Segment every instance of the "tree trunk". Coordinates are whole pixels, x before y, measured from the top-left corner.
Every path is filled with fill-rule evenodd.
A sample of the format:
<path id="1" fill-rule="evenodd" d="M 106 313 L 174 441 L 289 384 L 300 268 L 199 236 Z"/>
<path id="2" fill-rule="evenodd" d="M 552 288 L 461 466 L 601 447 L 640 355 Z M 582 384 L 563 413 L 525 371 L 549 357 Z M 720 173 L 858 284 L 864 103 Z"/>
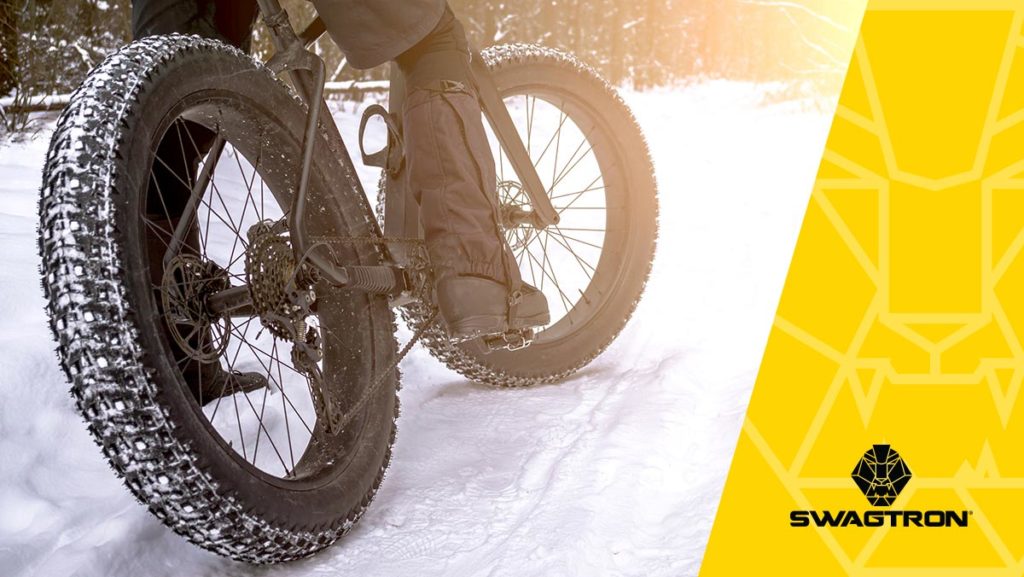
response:
<path id="1" fill-rule="evenodd" d="M 623 14 L 624 4 L 617 2 L 612 12 L 611 33 L 611 41 L 609 69 L 610 81 L 615 85 L 620 85 L 624 78 L 625 59 L 623 43 L 624 27 L 625 23 Z"/>
<path id="2" fill-rule="evenodd" d="M 17 13 L 15 7 L 15 0 L 0 0 L 0 95 L 6 94 L 14 90 L 17 84 L 18 52 L 18 38 Z"/>
<path id="3" fill-rule="evenodd" d="M 657 61 L 655 50 L 655 37 L 658 33 L 659 23 L 656 17 L 659 11 L 656 5 L 657 0 L 646 0 L 645 5 L 645 11 L 642 17 L 644 21 L 640 23 L 638 43 L 640 47 L 638 58 L 638 69 L 637 88 L 643 90 L 653 86 L 657 81 L 655 77 L 655 68 Z"/>

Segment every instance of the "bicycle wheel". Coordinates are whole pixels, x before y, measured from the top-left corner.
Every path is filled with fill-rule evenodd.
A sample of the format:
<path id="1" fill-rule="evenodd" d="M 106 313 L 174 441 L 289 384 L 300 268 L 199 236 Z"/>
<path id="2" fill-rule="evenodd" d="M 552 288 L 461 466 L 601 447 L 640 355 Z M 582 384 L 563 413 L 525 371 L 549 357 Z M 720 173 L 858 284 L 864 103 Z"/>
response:
<path id="1" fill-rule="evenodd" d="M 479 342 L 452 344 L 441 325 L 431 329 L 423 341 L 433 354 L 452 369 L 473 380 L 498 386 L 524 386 L 561 380 L 585 366 L 613 342 L 630 317 L 644 289 L 654 254 L 657 232 L 657 197 L 652 165 L 645 140 L 633 116 L 616 92 L 592 69 L 565 53 L 528 44 L 491 47 L 482 53 L 561 221 L 542 230 L 503 219 L 505 233 L 525 281 L 544 291 L 552 314 L 552 323 L 538 332 L 532 345 L 522 350 L 487 352 Z M 520 181 L 491 133 L 503 217 L 530 203 Z M 415 329 L 422 325 L 430 306 L 417 303 L 403 310 L 403 316 Z"/>
<path id="2" fill-rule="evenodd" d="M 353 406 L 381 371 L 392 365 L 395 353 L 393 317 L 385 298 L 334 288 L 319 280 L 300 281 L 282 218 L 296 183 L 305 109 L 270 72 L 239 51 L 210 40 L 175 35 L 142 39 L 115 53 L 89 76 L 61 117 L 51 143 L 41 192 L 39 237 L 48 310 L 61 361 L 79 409 L 107 458 L 132 492 L 169 527 L 206 549 L 240 560 L 259 563 L 286 561 L 309 555 L 333 543 L 359 518 L 377 489 L 390 456 L 397 405 L 395 371 L 342 431 L 331 431 L 324 412 Z M 373 235 L 371 214 L 323 143 L 317 147 L 309 189 L 309 232 L 313 237 Z M 180 244 L 171 242 L 195 180 L 208 167 L 213 171 Z M 229 314 L 211 309 L 211 295 L 246 285 L 253 301 Z M 339 261 L 355 264 L 380 264 L 374 246 L 332 246 Z M 269 386 L 246 392 L 234 371 L 260 376 Z M 219 155 L 205 152 L 219 138 L 226 144 Z M 319 358 L 301 355 L 301 347 L 318 352 Z M 294 304 L 299 297 L 308 298 L 305 309 Z"/>

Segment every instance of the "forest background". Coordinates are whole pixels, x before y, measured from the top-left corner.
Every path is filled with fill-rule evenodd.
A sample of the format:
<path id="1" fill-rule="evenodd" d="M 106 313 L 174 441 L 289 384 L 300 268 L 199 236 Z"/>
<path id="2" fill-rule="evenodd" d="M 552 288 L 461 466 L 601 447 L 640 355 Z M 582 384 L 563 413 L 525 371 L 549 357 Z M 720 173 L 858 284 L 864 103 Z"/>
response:
<path id="1" fill-rule="evenodd" d="M 783 98 L 812 96 L 819 86 L 833 85 L 846 69 L 846 57 L 840 50 L 856 32 L 853 13 L 861 3 L 856 0 L 515 0 L 497 1 L 449 0 L 476 46 L 513 42 L 531 42 L 571 51 L 598 69 L 614 84 L 640 90 L 658 87 L 675 87 L 714 78 L 780 83 L 775 93 Z M 130 0 L 0 0 L 0 106 L 24 105 L 43 96 L 69 93 L 104 56 L 130 40 Z M 324 36 L 316 45 L 334 81 L 386 79 L 385 67 L 360 71 L 347 66 L 337 47 Z M 283 0 L 296 25 L 307 23 L 315 11 L 306 0 Z M 257 24 L 254 50 L 259 57 L 267 57 L 272 50 L 264 25 Z"/>

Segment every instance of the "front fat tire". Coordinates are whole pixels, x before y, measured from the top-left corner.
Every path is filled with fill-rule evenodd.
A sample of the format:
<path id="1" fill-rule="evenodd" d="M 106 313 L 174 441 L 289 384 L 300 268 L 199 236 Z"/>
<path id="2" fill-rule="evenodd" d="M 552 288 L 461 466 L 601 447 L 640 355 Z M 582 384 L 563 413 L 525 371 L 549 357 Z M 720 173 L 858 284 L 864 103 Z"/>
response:
<path id="1" fill-rule="evenodd" d="M 176 67 L 212 65 L 211 78 L 240 74 L 264 91 L 286 119 L 303 118 L 302 107 L 291 98 L 282 106 L 280 96 L 286 89 L 264 68 L 243 53 L 213 40 L 174 35 L 147 38 L 133 43 L 108 58 L 75 93 L 58 122 L 47 157 L 39 206 L 39 245 L 47 310 L 62 367 L 71 383 L 76 405 L 105 456 L 133 494 L 170 528 L 206 550 L 250 563 L 274 563 L 306 557 L 330 545 L 353 526 L 373 497 L 387 467 L 395 430 L 397 373 L 371 402 L 358 454 L 368 456 L 331 479 L 308 491 L 281 492 L 209 448 L 216 443 L 198 419 L 183 412 L 183 391 L 170 388 L 153 349 L 152 321 L 138 292 L 138 283 L 148 281 L 148 271 L 133 269 L 139 248 L 125 245 L 130 239 L 131 189 L 140 187 L 129 161 L 134 131 L 152 130 L 139 103 L 160 89 L 161 78 Z M 368 297 L 357 306 L 368 318 L 356 344 L 372 351 L 372 367 L 387 367 L 394 357 L 393 318 L 385 300 Z M 369 234 L 363 202 L 349 189 L 338 187 L 341 209 L 356 212 L 339 227 L 339 233 Z M 321 170 L 340 170 L 337 165 L 317 157 Z M 370 250 L 359 255 L 367 265 L 374 257 Z"/>
<path id="2" fill-rule="evenodd" d="M 432 354 L 449 368 L 474 381 L 499 387 L 523 387 L 562 381 L 589 364 L 611 344 L 629 320 L 643 293 L 652 265 L 656 244 L 658 225 L 657 187 L 647 143 L 632 113 L 618 94 L 594 69 L 567 53 L 534 45 L 515 44 L 495 46 L 482 51 L 482 56 L 495 77 L 499 92 L 506 93 L 514 84 L 521 86 L 557 87 L 577 94 L 606 128 L 607 136 L 613 136 L 615 153 L 621 161 L 618 175 L 624 179 L 629 208 L 626 254 L 614 271 L 606 271 L 622 278 L 597 317 L 590 322 L 586 330 L 579 330 L 555 348 L 536 344 L 521 350 L 484 354 L 478 345 L 453 343 L 441 323 L 436 323 L 425 331 L 423 342 Z M 423 327 L 431 309 L 420 302 L 401 309 L 402 318 L 415 330 Z M 382 175 L 377 204 L 378 218 L 382 220 L 385 180 Z"/>

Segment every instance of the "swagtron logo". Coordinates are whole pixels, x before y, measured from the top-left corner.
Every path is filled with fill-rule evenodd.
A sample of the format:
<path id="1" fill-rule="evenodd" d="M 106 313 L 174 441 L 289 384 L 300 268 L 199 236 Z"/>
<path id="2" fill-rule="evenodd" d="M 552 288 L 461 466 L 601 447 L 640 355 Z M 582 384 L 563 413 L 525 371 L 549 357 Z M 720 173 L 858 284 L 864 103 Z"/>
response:
<path id="1" fill-rule="evenodd" d="M 899 454 L 888 445 L 875 445 L 862 456 L 852 474 L 852 478 L 873 506 L 890 506 L 909 481 L 912 475 L 908 466 Z"/>
<path id="2" fill-rule="evenodd" d="M 860 512 L 855 510 L 821 511 L 796 510 L 790 512 L 790 526 L 795 527 L 882 527 L 967 527 L 971 511 L 935 510 L 871 510 Z M 877 444 L 867 451 L 859 460 L 851 475 L 853 480 L 871 504 L 876 507 L 887 507 L 891 505 L 912 478 L 911 470 L 905 460 L 887 444 Z"/>

